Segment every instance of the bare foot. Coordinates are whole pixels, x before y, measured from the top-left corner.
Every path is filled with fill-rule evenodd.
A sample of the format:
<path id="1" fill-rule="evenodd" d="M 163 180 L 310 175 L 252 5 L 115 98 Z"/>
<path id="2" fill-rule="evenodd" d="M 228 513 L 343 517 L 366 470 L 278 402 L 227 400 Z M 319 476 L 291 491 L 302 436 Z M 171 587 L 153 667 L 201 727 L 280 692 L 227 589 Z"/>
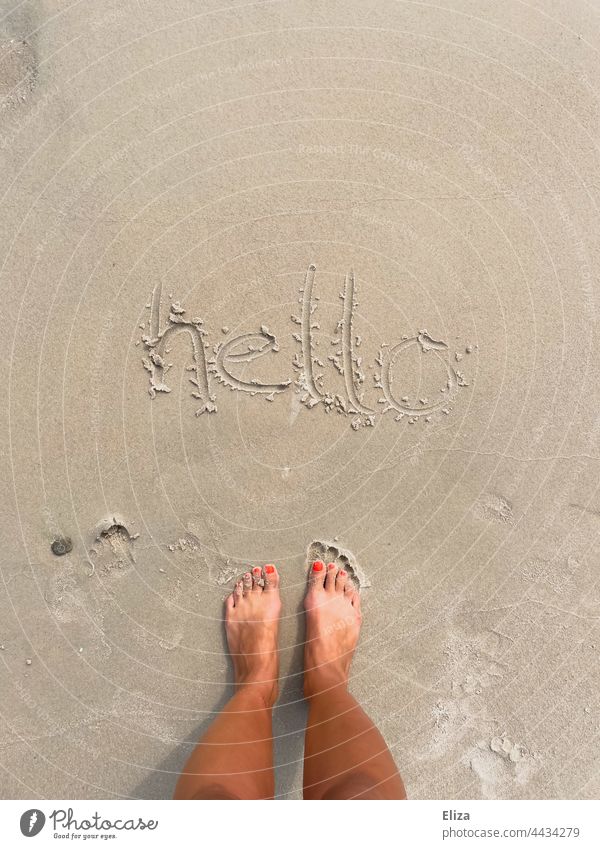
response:
<path id="1" fill-rule="evenodd" d="M 308 698 L 341 685 L 346 689 L 352 657 L 358 641 L 361 622 L 360 597 L 346 571 L 331 563 L 326 566 L 322 561 L 315 561 L 310 568 L 308 588 L 304 604 L 306 612 L 306 628 L 304 694 Z"/>
<path id="2" fill-rule="evenodd" d="M 255 567 L 237 582 L 233 592 L 226 600 L 226 630 L 229 649 L 233 662 L 235 681 L 238 686 L 250 686 L 261 694 L 267 704 L 272 706 L 278 695 L 278 656 L 277 639 L 281 605 L 279 590 L 279 577 L 275 566 L 268 564 L 263 569 Z"/>

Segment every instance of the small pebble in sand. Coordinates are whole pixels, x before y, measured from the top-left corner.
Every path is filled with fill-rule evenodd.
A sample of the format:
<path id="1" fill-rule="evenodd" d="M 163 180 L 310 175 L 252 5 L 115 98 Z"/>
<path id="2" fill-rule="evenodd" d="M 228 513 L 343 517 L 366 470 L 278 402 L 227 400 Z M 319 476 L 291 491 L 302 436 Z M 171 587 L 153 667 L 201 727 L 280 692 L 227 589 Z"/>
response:
<path id="1" fill-rule="evenodd" d="M 227 326 L 223 326 L 221 329 L 222 333 L 225 334 L 229 333 L 229 327 Z"/>
<path id="2" fill-rule="evenodd" d="M 78 651 L 79 651 L 80 654 L 83 653 L 83 647 L 80 647 Z"/>
<path id="3" fill-rule="evenodd" d="M 166 570 L 162 568 L 159 568 L 159 572 L 165 574 L 166 572 Z"/>
<path id="4" fill-rule="evenodd" d="M 32 660 L 28 658 L 25 662 L 27 666 L 31 666 L 32 664 Z"/>
<path id="5" fill-rule="evenodd" d="M 51 547 L 52 553 L 56 556 L 62 556 L 72 551 L 73 546 L 70 537 L 58 537 L 51 543 Z"/>
<path id="6" fill-rule="evenodd" d="M 5 650 L 5 645 L 3 644 L 1 645 L 0 646 L 0 650 Z"/>
<path id="7" fill-rule="evenodd" d="M 466 346 L 466 353 L 469 354 L 473 352 L 474 348 L 474 346 L 470 344 Z"/>

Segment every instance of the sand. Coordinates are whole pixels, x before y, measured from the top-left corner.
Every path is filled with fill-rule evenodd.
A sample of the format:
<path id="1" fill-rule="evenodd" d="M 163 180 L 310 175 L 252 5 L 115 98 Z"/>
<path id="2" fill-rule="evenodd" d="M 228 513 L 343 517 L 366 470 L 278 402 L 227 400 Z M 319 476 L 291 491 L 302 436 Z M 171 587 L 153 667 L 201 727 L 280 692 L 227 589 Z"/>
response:
<path id="1" fill-rule="evenodd" d="M 587 2 L 321 2 L 195 3 L 178 0 L 73 4 L 40 0 L 35 4 L 0 3 L 0 219 L 3 397 L 1 415 L 0 794 L 6 798 L 168 798 L 192 745 L 230 693 L 230 668 L 223 649 L 222 602 L 237 575 L 251 565 L 276 562 L 283 578 L 282 696 L 275 713 L 279 796 L 300 796 L 304 707 L 301 697 L 302 602 L 308 548 L 319 539 L 351 554 L 360 570 L 365 623 L 350 685 L 391 746 L 412 798 L 598 798 L 600 672 L 598 335 L 600 14 Z"/>

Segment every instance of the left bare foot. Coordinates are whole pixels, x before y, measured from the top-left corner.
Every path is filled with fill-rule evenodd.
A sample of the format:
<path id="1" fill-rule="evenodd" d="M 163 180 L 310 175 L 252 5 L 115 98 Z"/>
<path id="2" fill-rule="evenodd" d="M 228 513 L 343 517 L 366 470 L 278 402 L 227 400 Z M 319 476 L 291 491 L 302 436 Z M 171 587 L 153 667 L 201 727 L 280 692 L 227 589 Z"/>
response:
<path id="1" fill-rule="evenodd" d="M 279 577 L 275 566 L 268 564 L 263 569 L 255 567 L 237 582 L 233 592 L 226 598 L 226 634 L 234 668 L 235 681 L 238 686 L 250 686 L 261 694 L 267 704 L 272 706 L 278 696 L 278 652 L 277 641 L 281 604 L 279 592 Z"/>

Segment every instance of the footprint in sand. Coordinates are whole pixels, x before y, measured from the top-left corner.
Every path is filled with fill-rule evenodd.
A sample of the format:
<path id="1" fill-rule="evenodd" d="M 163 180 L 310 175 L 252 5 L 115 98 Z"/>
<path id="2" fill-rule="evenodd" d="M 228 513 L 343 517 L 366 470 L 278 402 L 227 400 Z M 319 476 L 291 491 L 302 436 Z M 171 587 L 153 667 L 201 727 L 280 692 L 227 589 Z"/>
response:
<path id="1" fill-rule="evenodd" d="M 346 570 L 351 579 L 359 590 L 371 586 L 371 582 L 366 575 L 357 562 L 352 552 L 339 546 L 334 542 L 318 540 L 314 540 L 309 545 L 307 551 L 307 563 L 311 564 L 316 560 L 320 560 L 326 563 L 333 562 L 338 566 Z"/>
<path id="2" fill-rule="evenodd" d="M 107 574 L 117 571 L 122 571 L 135 563 L 135 558 L 133 542 L 140 534 L 131 534 L 124 520 L 113 516 L 99 523 L 96 529 L 94 546 L 90 551 L 91 561 L 94 567 Z"/>

